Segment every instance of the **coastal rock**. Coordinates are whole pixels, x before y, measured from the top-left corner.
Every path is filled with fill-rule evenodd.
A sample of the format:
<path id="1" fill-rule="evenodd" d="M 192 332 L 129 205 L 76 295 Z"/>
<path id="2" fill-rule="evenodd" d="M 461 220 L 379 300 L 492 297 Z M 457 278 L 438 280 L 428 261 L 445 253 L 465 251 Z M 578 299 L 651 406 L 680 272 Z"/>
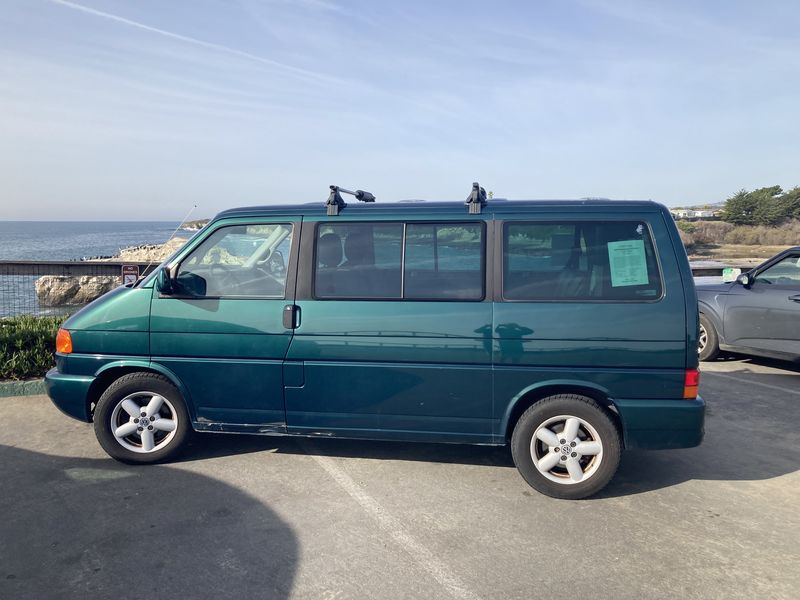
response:
<path id="1" fill-rule="evenodd" d="M 36 293 L 40 306 L 49 307 L 72 305 L 82 305 L 90 302 L 110 291 L 121 284 L 121 278 L 116 276 L 86 276 L 78 277 L 45 275 L 39 278 L 34 282 Z M 162 245 L 144 245 L 122 249 L 118 256 L 93 259 L 99 262 L 112 261 L 140 263 L 147 262 L 158 264 L 179 249 L 186 242 L 185 238 L 177 237 Z"/>
<path id="2" fill-rule="evenodd" d="M 80 277 L 58 276 L 43 276 L 35 281 L 35 290 L 40 305 L 48 307 L 71 305 L 80 305 L 88 303 L 113 289 L 119 285 L 119 278 L 111 276 L 84 276 Z"/>
<path id="3" fill-rule="evenodd" d="M 113 276 L 85 276 L 78 278 L 79 289 L 73 297 L 71 303 L 74 304 L 85 304 L 90 302 L 117 287 L 121 284 L 121 278 Z"/>
<path id="4" fill-rule="evenodd" d="M 187 238 L 176 237 L 161 245 L 144 245 L 125 248 L 120 251 L 118 256 L 111 257 L 103 260 L 112 261 L 143 262 L 147 262 L 160 263 L 169 256 L 185 244 Z"/>
<path id="5" fill-rule="evenodd" d="M 200 219 L 182 223 L 180 227 L 181 230 L 198 231 L 204 227 L 209 221 L 209 219 Z"/>
<path id="6" fill-rule="evenodd" d="M 68 304 L 79 290 L 78 278 L 62 276 L 47 276 L 41 277 L 35 281 L 35 289 L 40 306 L 58 306 Z"/>

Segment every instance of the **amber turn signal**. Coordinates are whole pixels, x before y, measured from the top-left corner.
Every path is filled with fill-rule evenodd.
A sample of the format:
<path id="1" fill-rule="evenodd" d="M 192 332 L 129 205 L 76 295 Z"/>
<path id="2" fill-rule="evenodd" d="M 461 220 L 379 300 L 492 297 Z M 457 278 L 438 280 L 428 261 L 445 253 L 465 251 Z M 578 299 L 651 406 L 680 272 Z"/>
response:
<path id="1" fill-rule="evenodd" d="M 685 399 L 694 399 L 697 397 L 700 378 L 700 372 L 696 369 L 687 369 L 685 375 L 683 397 Z"/>
<path id="2" fill-rule="evenodd" d="M 67 354 L 72 353 L 73 350 L 71 336 L 69 331 L 63 328 L 58 330 L 56 340 L 56 350 L 58 353 Z"/>

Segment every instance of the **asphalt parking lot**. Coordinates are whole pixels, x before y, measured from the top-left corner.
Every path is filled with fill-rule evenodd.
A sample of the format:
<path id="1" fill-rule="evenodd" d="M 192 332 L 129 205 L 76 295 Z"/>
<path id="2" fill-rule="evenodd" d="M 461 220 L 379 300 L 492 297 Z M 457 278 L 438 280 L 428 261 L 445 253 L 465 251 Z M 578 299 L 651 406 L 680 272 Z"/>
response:
<path id="1" fill-rule="evenodd" d="M 708 404 L 705 443 L 690 450 L 626 453 L 615 480 L 600 497 L 582 501 L 558 501 L 537 494 L 516 474 L 507 449 L 256 437 L 210 434 L 198 437 L 180 462 L 156 467 L 128 467 L 104 457 L 89 426 L 66 418 L 44 397 L 0 398 L 0 598 L 322 598 L 669 598 L 796 598 L 800 583 L 800 368 L 770 361 L 736 358 L 704 365 L 701 392 Z"/>

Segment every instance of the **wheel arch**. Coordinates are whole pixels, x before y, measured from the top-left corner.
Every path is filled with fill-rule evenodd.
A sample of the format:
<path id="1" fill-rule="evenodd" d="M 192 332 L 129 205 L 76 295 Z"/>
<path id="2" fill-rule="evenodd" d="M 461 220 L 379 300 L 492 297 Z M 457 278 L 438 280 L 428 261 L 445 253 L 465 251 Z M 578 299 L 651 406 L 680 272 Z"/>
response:
<path id="1" fill-rule="evenodd" d="M 559 394 L 576 394 L 588 397 L 596 401 L 608 414 L 619 430 L 624 445 L 624 425 L 620 414 L 607 389 L 591 382 L 577 382 L 569 380 L 554 380 L 530 385 L 522 390 L 509 402 L 500 425 L 504 443 L 509 443 L 516 423 L 525 411 L 539 401 L 551 396 Z"/>
<path id="2" fill-rule="evenodd" d="M 104 365 L 96 372 L 94 380 L 90 386 L 86 397 L 87 413 L 93 422 L 94 409 L 103 392 L 115 381 L 125 375 L 136 372 L 149 372 L 166 377 L 181 393 L 191 420 L 195 420 L 194 408 L 189 395 L 188 389 L 183 384 L 176 374 L 163 366 L 146 360 L 140 361 L 125 360 L 112 362 Z"/>
<path id="3" fill-rule="evenodd" d="M 698 310 L 699 314 L 705 316 L 711 322 L 715 329 L 719 341 L 724 343 L 722 318 L 714 307 L 710 304 L 699 299 L 698 304 Z"/>

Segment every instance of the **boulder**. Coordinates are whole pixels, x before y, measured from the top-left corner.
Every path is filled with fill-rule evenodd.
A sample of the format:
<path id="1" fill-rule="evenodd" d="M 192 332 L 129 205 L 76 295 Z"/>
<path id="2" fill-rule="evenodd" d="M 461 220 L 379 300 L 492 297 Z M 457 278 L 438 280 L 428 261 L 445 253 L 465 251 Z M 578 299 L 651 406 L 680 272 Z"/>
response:
<path id="1" fill-rule="evenodd" d="M 84 276 L 80 277 L 60 276 L 48 276 L 39 277 L 35 282 L 36 294 L 40 305 L 48 307 L 70 305 L 80 305 L 88 303 L 113 289 L 119 285 L 119 278 L 112 276 Z"/>
<path id="2" fill-rule="evenodd" d="M 90 302 L 117 287 L 121 284 L 120 277 L 110 276 L 84 276 L 79 278 L 78 282 L 79 288 L 72 300 L 70 304 L 85 304 Z"/>
<path id="3" fill-rule="evenodd" d="M 79 288 L 78 280 L 74 277 L 45 275 L 35 281 L 35 289 L 40 306 L 59 306 L 69 304 Z"/>

